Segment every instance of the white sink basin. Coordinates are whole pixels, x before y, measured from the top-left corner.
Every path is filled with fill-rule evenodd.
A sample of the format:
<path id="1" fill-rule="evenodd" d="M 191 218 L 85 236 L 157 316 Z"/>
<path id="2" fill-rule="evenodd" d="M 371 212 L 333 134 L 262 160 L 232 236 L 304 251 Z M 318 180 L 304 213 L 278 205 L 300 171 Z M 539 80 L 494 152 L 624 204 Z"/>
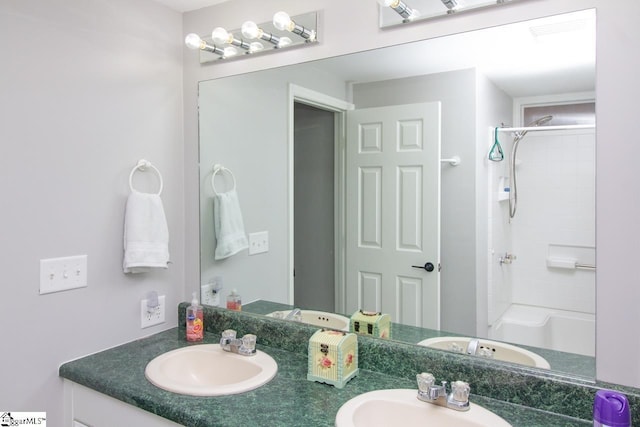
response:
<path id="1" fill-rule="evenodd" d="M 391 389 L 374 391 L 362 394 L 348 401 L 341 407 L 336 416 L 336 427 L 358 427 L 397 426 L 410 427 L 414 426 L 463 427 L 507 427 L 511 425 L 494 413 L 478 405 L 471 403 L 468 411 L 463 412 L 420 401 L 417 397 L 417 390 L 405 389 Z"/>
<path id="2" fill-rule="evenodd" d="M 488 355 L 491 359 L 546 369 L 550 369 L 550 365 L 548 361 L 539 355 L 525 349 L 509 344 L 501 342 L 482 339 L 478 339 L 478 349 L 476 353 L 477 356 Z M 472 338 L 466 337 L 460 337 L 449 336 L 426 339 L 417 344 L 420 345 L 438 349 L 447 350 L 466 354 L 468 345 Z"/>
<path id="3" fill-rule="evenodd" d="M 348 332 L 349 330 L 350 319 L 341 315 L 328 312 L 308 310 L 301 310 L 301 316 L 300 321 L 303 323 L 309 324 L 320 327 L 344 331 Z M 283 311 L 277 311 L 267 314 L 268 317 L 273 317 L 283 319 L 292 311 L 290 310 Z"/>
<path id="4" fill-rule="evenodd" d="M 277 363 L 266 353 L 259 351 L 253 356 L 245 356 L 225 351 L 217 344 L 204 344 L 181 348 L 165 353 L 155 358 L 147 364 L 145 371 L 146 378 L 153 384 L 160 388 L 176 393 L 197 396 L 215 396 L 237 394 L 258 388 L 271 380 L 277 372 Z"/>

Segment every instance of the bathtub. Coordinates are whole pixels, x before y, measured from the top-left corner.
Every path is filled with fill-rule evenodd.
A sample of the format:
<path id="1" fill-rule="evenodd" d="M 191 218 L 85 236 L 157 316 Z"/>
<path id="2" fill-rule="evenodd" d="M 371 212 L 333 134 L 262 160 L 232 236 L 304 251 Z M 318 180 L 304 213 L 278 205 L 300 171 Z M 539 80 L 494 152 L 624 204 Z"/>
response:
<path id="1" fill-rule="evenodd" d="M 518 344 L 567 352 L 590 356 L 595 356 L 595 315 L 591 314 L 546 308 L 513 304 L 507 310 L 492 326 L 489 331 L 489 338 Z"/>

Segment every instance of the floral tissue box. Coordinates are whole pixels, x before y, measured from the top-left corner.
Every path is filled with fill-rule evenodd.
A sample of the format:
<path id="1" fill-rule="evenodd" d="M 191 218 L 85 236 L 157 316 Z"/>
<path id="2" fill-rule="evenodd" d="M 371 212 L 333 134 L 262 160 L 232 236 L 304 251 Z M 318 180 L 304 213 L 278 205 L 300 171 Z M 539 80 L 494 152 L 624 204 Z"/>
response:
<path id="1" fill-rule="evenodd" d="M 391 339 L 391 324 L 390 315 L 381 313 L 359 310 L 352 315 L 350 319 L 350 332 L 382 338 Z"/>
<path id="2" fill-rule="evenodd" d="M 338 388 L 343 388 L 346 383 L 352 378 L 358 374 L 358 353 L 357 338 L 356 334 L 332 330 L 319 330 L 309 339 L 308 354 L 308 370 L 307 379 L 311 381 L 316 381 L 333 385 Z"/>

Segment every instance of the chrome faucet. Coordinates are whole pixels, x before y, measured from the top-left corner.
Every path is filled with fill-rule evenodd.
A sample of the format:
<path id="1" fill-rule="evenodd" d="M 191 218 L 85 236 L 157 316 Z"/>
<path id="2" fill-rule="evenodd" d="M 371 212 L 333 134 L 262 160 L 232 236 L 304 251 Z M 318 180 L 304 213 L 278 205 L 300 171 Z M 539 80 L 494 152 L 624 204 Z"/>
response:
<path id="1" fill-rule="evenodd" d="M 508 265 L 513 263 L 513 261 L 517 259 L 516 255 L 507 252 L 502 256 L 498 257 L 498 261 L 500 265 L 506 264 Z"/>
<path id="2" fill-rule="evenodd" d="M 300 308 L 295 308 L 289 312 L 285 317 L 284 320 L 290 320 L 301 321 L 302 316 L 302 312 Z"/>
<path id="3" fill-rule="evenodd" d="M 252 356 L 256 354 L 255 343 L 256 345 L 256 336 L 252 334 L 246 334 L 240 339 L 236 338 L 236 331 L 230 329 L 222 332 L 222 337 L 220 340 L 220 345 L 223 350 L 245 356 Z"/>
<path id="4" fill-rule="evenodd" d="M 471 339 L 468 344 L 466 352 L 470 355 L 476 355 L 479 345 L 479 340 L 477 339 Z"/>
<path id="5" fill-rule="evenodd" d="M 440 385 L 436 385 L 434 376 L 429 373 L 422 373 L 415 376 L 419 387 L 417 398 L 422 401 L 460 411 L 468 411 L 470 407 L 468 398 L 470 390 L 469 384 L 462 381 L 456 381 L 451 384 L 451 392 L 447 395 L 446 381 L 442 381 Z"/>

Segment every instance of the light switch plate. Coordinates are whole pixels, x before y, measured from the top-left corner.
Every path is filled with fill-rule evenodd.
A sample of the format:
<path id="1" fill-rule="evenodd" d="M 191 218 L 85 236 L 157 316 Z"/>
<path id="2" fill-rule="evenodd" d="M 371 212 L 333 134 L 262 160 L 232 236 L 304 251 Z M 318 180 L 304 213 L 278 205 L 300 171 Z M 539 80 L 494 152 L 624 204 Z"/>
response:
<path id="1" fill-rule="evenodd" d="M 268 235 L 268 231 L 261 231 L 263 232 L 249 233 L 249 255 L 253 255 L 261 253 L 268 252 L 269 248 Z"/>
<path id="2" fill-rule="evenodd" d="M 84 287 L 88 287 L 87 276 L 87 255 L 74 256 L 57 258 L 45 259 L 40 260 L 40 295 Z"/>

